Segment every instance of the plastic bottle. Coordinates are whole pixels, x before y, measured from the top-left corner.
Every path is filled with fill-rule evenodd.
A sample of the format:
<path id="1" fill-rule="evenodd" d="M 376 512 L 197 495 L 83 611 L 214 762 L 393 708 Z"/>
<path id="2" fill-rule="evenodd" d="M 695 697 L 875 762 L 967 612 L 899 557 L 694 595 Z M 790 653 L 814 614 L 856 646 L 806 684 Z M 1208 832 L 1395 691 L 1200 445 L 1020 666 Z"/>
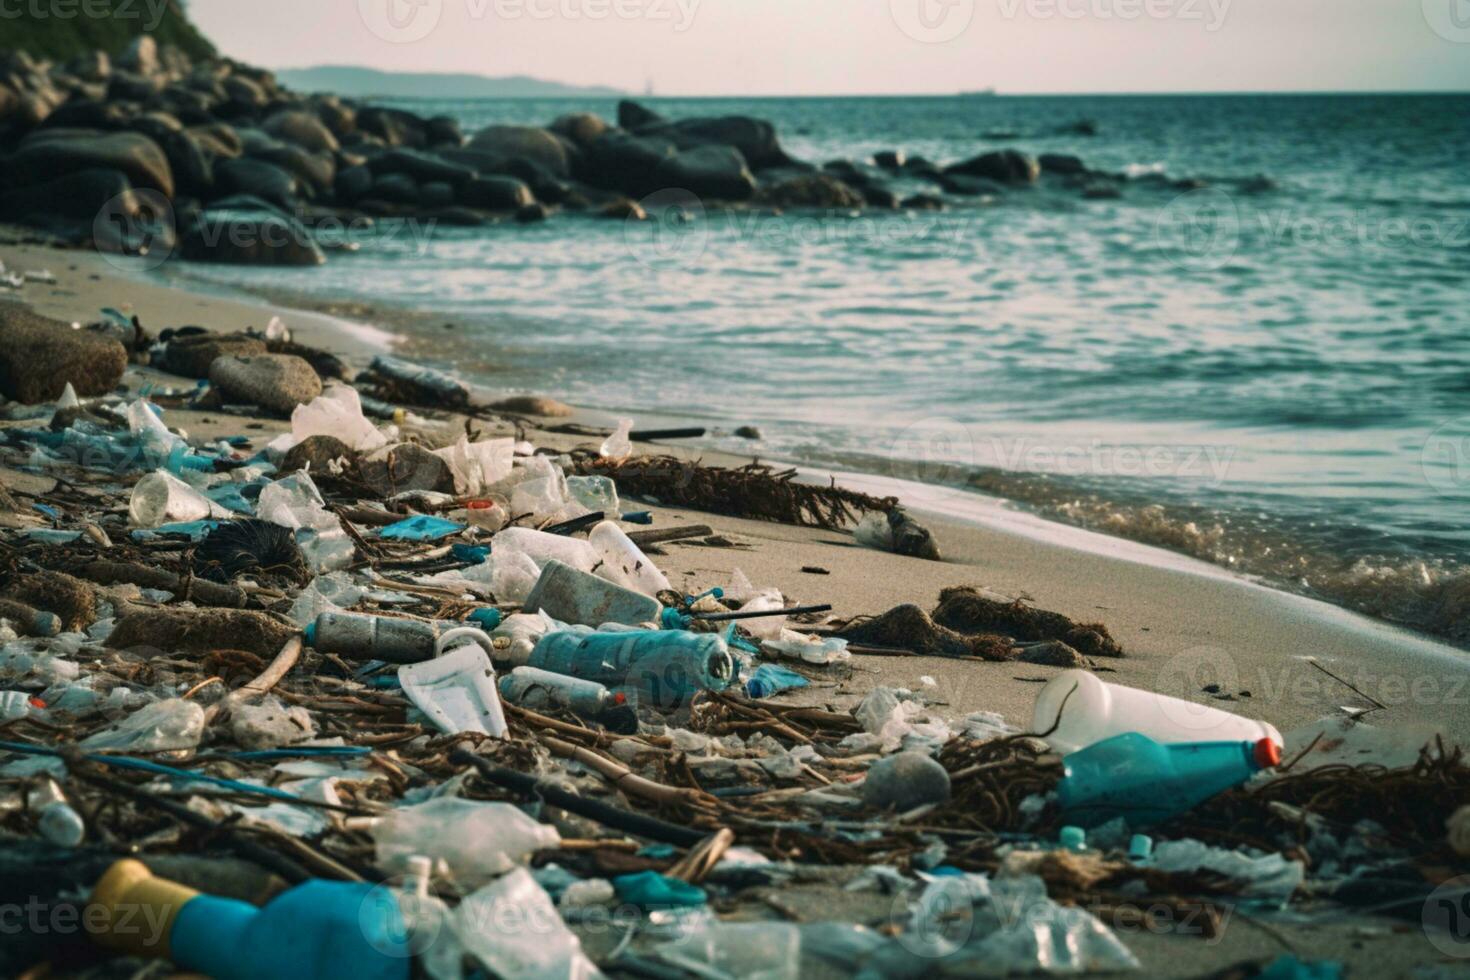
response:
<path id="1" fill-rule="evenodd" d="M 1063 820 L 1089 828 L 1122 816 L 1134 827 L 1157 823 L 1189 810 L 1210 797 L 1242 783 L 1261 770 L 1280 764 L 1280 748 L 1270 739 L 1164 744 L 1132 731 L 1109 738 L 1063 757 L 1064 775 L 1056 790 Z"/>
<path id="2" fill-rule="evenodd" d="M 749 697 L 756 699 L 767 697 L 782 691 L 806 687 L 810 683 L 805 677 L 786 668 L 771 664 L 761 664 L 745 682 L 745 689 Z"/>
<path id="3" fill-rule="evenodd" d="M 604 440 L 599 449 L 599 455 L 604 458 L 619 460 L 627 458 L 632 452 L 632 445 L 629 437 L 633 424 L 633 420 L 626 418 L 620 419 L 614 432 Z"/>
<path id="4" fill-rule="evenodd" d="M 134 486 L 129 503 L 129 517 L 136 527 L 151 528 L 167 523 L 231 517 L 230 513 L 166 470 L 157 470 L 142 477 Z"/>
<path id="5" fill-rule="evenodd" d="M 602 684 L 526 666 L 515 668 L 499 681 L 500 694 L 509 702 L 536 710 L 550 705 L 567 709 L 582 717 L 594 719 L 605 712 L 624 703 L 627 698 L 621 693 L 614 693 Z"/>
<path id="6" fill-rule="evenodd" d="M 98 943 L 126 955 L 166 958 L 185 970 L 221 980 L 249 980 L 265 976 L 287 980 L 401 980 L 408 979 L 411 961 L 403 944 L 406 929 L 393 891 L 364 883 L 312 880 L 284 892 L 262 908 L 241 901 L 202 894 L 177 883 L 156 877 L 140 862 L 129 859 L 115 862 L 96 885 L 87 911 L 89 928 Z"/>
<path id="7" fill-rule="evenodd" d="M 14 628 L 22 635 L 37 637 L 51 637 L 60 634 L 62 624 L 60 617 L 53 613 L 37 610 L 24 603 L 8 599 L 0 598 L 0 618 L 9 620 Z"/>
<path id="8" fill-rule="evenodd" d="M 60 786 L 52 779 L 46 779 L 28 795 L 28 805 L 37 816 L 37 825 L 42 837 L 51 843 L 66 847 L 78 847 L 85 837 L 85 824 L 82 818 L 68 802 Z"/>
<path id="9" fill-rule="evenodd" d="M 528 528 L 513 527 L 502 530 L 492 539 L 492 554 L 518 552 L 526 555 L 540 568 L 544 568 L 547 562 L 554 559 L 579 570 L 590 573 L 600 559 L 590 544 L 583 540 L 539 531 Z"/>
<path id="10" fill-rule="evenodd" d="M 613 521 L 605 521 L 595 526 L 589 534 L 588 542 L 597 552 L 603 563 L 597 570 L 598 574 L 616 583 L 651 596 L 671 588 L 668 579 L 623 531 Z"/>
<path id="11" fill-rule="evenodd" d="M 1038 733 L 1056 729 L 1044 738 L 1052 748 L 1062 753 L 1073 752 L 1099 741 L 1128 732 L 1137 732 L 1164 744 L 1221 740 L 1246 740 L 1254 742 L 1267 737 L 1280 746 L 1285 745 L 1280 732 L 1270 724 L 1243 717 L 1205 705 L 1121 685 L 1103 682 L 1089 671 L 1076 669 L 1060 673 L 1037 694 L 1031 730 Z"/>
<path id="12" fill-rule="evenodd" d="M 34 707 L 31 700 L 31 696 L 24 692 L 18 691 L 0 691 L 0 723 L 7 723 L 29 717 Z"/>
<path id="13" fill-rule="evenodd" d="M 333 653 L 359 660 L 379 660 L 400 664 L 420 663 L 434 658 L 436 644 L 443 631 L 459 625 L 338 612 L 324 612 L 305 628 L 304 637 L 307 644 L 324 653 Z"/>
<path id="14" fill-rule="evenodd" d="M 572 567 L 553 559 L 547 562 L 523 607 L 526 612 L 544 611 L 559 621 L 575 625 L 599 626 L 606 622 L 630 625 L 658 621 L 662 611 L 661 603 L 650 596 Z"/>
<path id="15" fill-rule="evenodd" d="M 571 631 L 549 632 L 538 641 L 529 661 L 529 666 L 609 685 L 625 684 L 637 691 L 641 700 L 668 711 L 684 706 L 697 690 L 723 690 L 735 677 L 735 668 L 725 641 L 718 635 L 666 630 L 580 633 Z"/>
<path id="16" fill-rule="evenodd" d="M 466 519 L 468 523 L 483 530 L 494 532 L 501 530 L 509 520 L 509 515 L 501 504 L 492 499 L 470 500 L 466 505 Z"/>
<path id="17" fill-rule="evenodd" d="M 441 796 L 413 806 L 393 808 L 373 825 L 378 863 L 393 870 L 404 869 L 418 855 L 444 861 L 460 884 L 472 888 L 525 862 L 535 851 L 559 846 L 561 837 L 553 826 L 538 822 L 511 804 Z"/>

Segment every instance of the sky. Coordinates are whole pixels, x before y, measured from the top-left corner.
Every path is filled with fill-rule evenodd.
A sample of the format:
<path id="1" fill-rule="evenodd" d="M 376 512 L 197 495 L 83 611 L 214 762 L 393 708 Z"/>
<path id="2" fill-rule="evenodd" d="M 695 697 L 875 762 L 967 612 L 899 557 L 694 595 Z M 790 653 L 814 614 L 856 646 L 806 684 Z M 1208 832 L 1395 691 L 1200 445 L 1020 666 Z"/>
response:
<path id="1" fill-rule="evenodd" d="M 659 95 L 795 95 L 951 93 L 992 87 L 1003 93 L 1410 90 L 1470 90 L 1470 0 L 188 0 L 191 17 L 226 54 L 262 66 L 360 65 L 389 70 L 522 74 L 569 83 L 607 85 L 638 93 L 650 80 Z"/>

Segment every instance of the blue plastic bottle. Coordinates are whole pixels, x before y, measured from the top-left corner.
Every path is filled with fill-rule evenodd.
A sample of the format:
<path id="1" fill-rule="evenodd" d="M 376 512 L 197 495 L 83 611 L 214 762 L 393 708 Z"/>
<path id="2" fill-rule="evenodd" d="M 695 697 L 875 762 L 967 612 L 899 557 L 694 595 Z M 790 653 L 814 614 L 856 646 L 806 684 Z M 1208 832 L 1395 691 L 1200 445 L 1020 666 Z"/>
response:
<path id="1" fill-rule="evenodd" d="M 1070 823 L 1091 828 L 1121 815 L 1134 827 L 1156 823 L 1189 810 L 1210 797 L 1242 783 L 1262 769 L 1280 764 L 1280 749 L 1272 740 L 1164 744 L 1132 731 L 1099 742 L 1064 757 L 1064 776 L 1057 789 L 1062 818 Z"/>
<path id="2" fill-rule="evenodd" d="M 664 710 L 674 710 L 684 705 L 699 690 L 723 690 L 734 678 L 734 666 L 726 642 L 718 635 L 674 630 L 634 630 L 592 632 L 560 631 L 547 634 L 539 640 L 528 662 L 529 666 L 610 686 L 624 685 L 635 689 L 642 700 Z"/>
<path id="3" fill-rule="evenodd" d="M 125 859 L 114 864 L 95 887 L 91 906 L 101 909 L 100 928 L 93 931 L 98 942 L 115 950 L 138 956 L 166 957 L 182 968 L 221 980 L 250 980 L 257 977 L 300 980 L 408 980 L 410 963 L 407 932 L 397 899 L 390 890 L 365 884 L 319 880 L 306 882 L 282 893 L 262 908 L 241 901 L 202 894 L 176 883 L 154 877 L 140 862 Z"/>

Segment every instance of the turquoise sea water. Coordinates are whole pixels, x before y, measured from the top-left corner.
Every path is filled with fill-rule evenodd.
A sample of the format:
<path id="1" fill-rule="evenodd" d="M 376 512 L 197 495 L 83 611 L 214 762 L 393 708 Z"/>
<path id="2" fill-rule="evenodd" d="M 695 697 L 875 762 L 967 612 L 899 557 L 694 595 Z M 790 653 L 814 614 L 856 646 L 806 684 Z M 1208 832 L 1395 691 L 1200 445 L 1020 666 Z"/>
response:
<path id="1" fill-rule="evenodd" d="M 933 212 L 830 216 L 703 213 L 687 223 L 637 224 L 565 214 L 541 225 L 383 235 L 311 271 L 190 270 L 218 281 L 408 306 L 434 314 L 428 355 L 487 383 L 630 412 L 653 409 L 725 429 L 755 423 L 765 436 L 758 445 L 717 433 L 712 444 L 763 455 L 971 487 L 1061 520 L 1182 551 L 1350 607 L 1470 643 L 1470 180 L 1470 97 L 1352 95 L 721 100 L 652 100 L 668 116 L 745 113 L 772 119 L 791 153 L 817 163 L 898 148 L 943 164 L 998 146 L 1080 155 L 1091 168 L 1129 175 L 1120 199 L 1093 200 L 1055 182 Z M 407 103 L 415 112 L 456 114 L 468 131 L 492 123 L 545 123 L 566 110 L 614 114 L 613 103 L 521 101 Z M 1184 194 L 1158 175 L 1203 178 L 1204 187 Z M 1096 121 L 1097 136 L 1062 134 L 1082 118 Z"/>

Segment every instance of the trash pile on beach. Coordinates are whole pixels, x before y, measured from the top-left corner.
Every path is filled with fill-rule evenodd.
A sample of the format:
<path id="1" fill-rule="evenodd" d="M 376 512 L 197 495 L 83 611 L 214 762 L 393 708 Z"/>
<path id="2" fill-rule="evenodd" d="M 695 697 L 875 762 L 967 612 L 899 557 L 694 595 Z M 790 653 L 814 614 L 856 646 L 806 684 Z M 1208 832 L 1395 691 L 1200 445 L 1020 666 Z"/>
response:
<path id="1" fill-rule="evenodd" d="M 844 975 L 1075 973 L 1138 967 L 1120 933 L 1132 923 L 1213 936 L 1228 908 L 1323 913 L 1399 898 L 1416 918 L 1429 890 L 1470 866 L 1470 774 L 1458 750 L 1438 743 L 1390 754 L 1379 732 L 1348 719 L 1327 719 L 1311 737 L 1203 705 L 1104 682 L 1107 660 L 1125 655 L 1107 629 L 965 585 L 847 621 L 739 573 L 690 595 L 659 570 L 660 545 L 682 537 L 719 538 L 712 525 L 659 524 L 652 504 L 843 530 L 918 562 L 939 557 L 934 538 L 897 503 L 755 464 L 726 469 L 634 450 L 640 434 L 627 423 L 568 453 L 537 445 L 448 375 L 383 357 L 354 378 L 335 356 L 295 343 L 279 321 L 261 334 L 172 333 L 163 341 L 115 311 L 85 330 L 22 317 L 41 354 L 0 371 L 6 396 L 0 444 L 0 883 L 84 921 L 91 941 L 42 929 L 7 936 L 0 962 L 7 976 L 50 964 L 51 975 L 126 975 L 116 957 L 160 958 L 208 976 L 501 977 L 797 977 L 817 963 Z M 1026 725 L 983 711 L 954 718 L 919 690 L 875 686 L 852 711 L 802 696 L 864 657 L 917 654 L 1055 666 Z M 800 886 L 882 898 L 886 914 L 855 920 L 781 898 Z M 227 436 L 200 439 L 171 426 L 172 411 L 203 407 L 240 427 Z M 290 416 L 290 431 L 266 440 L 251 435 L 257 416 Z M 145 385 L 121 384 L 127 363 L 152 364 Z M 1309 976 L 1288 956 L 1274 975 Z"/>

